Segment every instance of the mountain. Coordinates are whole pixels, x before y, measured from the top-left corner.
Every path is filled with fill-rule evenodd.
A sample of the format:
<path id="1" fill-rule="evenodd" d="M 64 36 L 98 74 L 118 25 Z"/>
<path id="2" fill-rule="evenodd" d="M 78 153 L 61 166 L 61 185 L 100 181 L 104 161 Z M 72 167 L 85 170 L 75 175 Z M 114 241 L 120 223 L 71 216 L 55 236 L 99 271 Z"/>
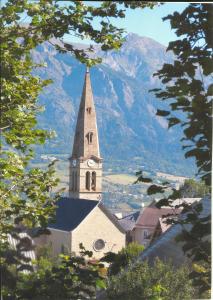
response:
<path id="1" fill-rule="evenodd" d="M 134 167 L 144 165 L 146 168 L 184 175 L 191 175 L 194 170 L 193 162 L 184 159 L 184 154 L 179 141 L 182 133 L 180 127 L 168 129 L 166 119 L 155 115 L 157 108 L 163 109 L 168 106 L 155 98 L 154 94 L 148 90 L 161 86 L 159 80 L 152 76 L 165 62 L 171 62 L 173 58 L 172 53 L 167 53 L 165 47 L 152 39 L 134 34 L 128 34 L 120 51 L 101 52 L 100 47 L 95 48 L 95 54 L 103 58 L 102 64 L 92 68 L 90 72 L 97 115 L 101 153 L 106 162 L 112 160 L 121 161 L 121 165 L 134 165 Z M 39 149 L 40 153 L 70 154 L 79 104 L 84 80 L 85 67 L 69 54 L 62 54 L 56 51 L 50 43 L 46 42 L 37 48 L 33 53 L 33 57 L 36 62 L 45 62 L 47 67 L 35 72 L 43 78 L 51 78 L 54 82 L 45 89 L 40 98 L 40 103 L 45 106 L 45 111 L 39 117 L 39 125 L 44 128 L 56 130 L 57 138 L 48 142 L 44 149 Z"/>

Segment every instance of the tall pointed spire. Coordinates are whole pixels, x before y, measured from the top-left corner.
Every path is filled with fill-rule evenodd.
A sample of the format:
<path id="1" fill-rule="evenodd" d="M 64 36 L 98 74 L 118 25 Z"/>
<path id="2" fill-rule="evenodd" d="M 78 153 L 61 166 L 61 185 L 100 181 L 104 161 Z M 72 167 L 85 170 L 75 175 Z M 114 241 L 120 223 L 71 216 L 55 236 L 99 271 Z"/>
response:
<path id="1" fill-rule="evenodd" d="M 78 116 L 76 128 L 72 154 L 72 158 L 81 158 L 79 157 L 88 158 L 94 156 L 100 158 L 99 144 L 97 126 L 96 115 L 91 85 L 89 68 L 87 66 L 85 77 L 85 79 Z"/>
<path id="2" fill-rule="evenodd" d="M 100 200 L 102 192 L 102 159 L 100 158 L 99 143 L 97 125 L 95 108 L 91 85 L 89 67 L 86 70 L 84 85 L 79 109 L 75 133 L 73 148 L 72 154 L 70 160 L 69 196 L 71 198 L 78 198 L 96 200 Z"/>

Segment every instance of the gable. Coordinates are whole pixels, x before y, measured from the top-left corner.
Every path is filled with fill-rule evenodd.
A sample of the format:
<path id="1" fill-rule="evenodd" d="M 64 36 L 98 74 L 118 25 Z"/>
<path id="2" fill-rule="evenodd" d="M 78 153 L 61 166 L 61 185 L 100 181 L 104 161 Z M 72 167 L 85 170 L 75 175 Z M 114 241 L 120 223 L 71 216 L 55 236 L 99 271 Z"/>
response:
<path id="1" fill-rule="evenodd" d="M 114 225 L 120 232 L 125 233 L 126 233 L 125 229 L 120 225 L 117 219 L 104 205 L 100 202 L 98 206 L 100 209 L 105 215 Z"/>
<path id="2" fill-rule="evenodd" d="M 114 215 L 100 202 L 99 203 L 78 225 L 74 230 L 74 231 L 79 230 L 77 229 L 82 230 L 83 227 L 85 231 L 86 234 L 87 232 L 94 229 L 98 227 L 101 228 L 106 231 L 107 231 L 110 226 L 111 230 L 115 230 L 122 234 L 126 234 L 126 233 L 125 229 L 121 226 Z"/>

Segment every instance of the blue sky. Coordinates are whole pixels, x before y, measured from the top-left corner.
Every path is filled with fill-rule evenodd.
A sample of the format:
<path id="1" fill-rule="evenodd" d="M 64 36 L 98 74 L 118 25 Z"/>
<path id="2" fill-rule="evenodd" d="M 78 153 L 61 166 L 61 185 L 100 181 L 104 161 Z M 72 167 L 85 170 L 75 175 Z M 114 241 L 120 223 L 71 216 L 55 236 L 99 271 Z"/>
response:
<path id="1" fill-rule="evenodd" d="M 156 6 L 152 9 L 148 8 L 142 9 L 126 9 L 126 17 L 122 19 L 112 19 L 112 23 L 118 27 L 123 28 L 128 32 L 132 32 L 142 36 L 150 37 L 162 44 L 166 46 L 168 45 L 169 41 L 177 39 L 175 33 L 171 30 L 169 21 L 162 21 L 162 18 L 176 11 L 181 12 L 189 4 L 186 2 L 169 2 L 162 5 Z M 90 43 L 90 41 L 85 39 L 85 40 L 78 39 L 77 37 L 65 35 L 64 40 L 71 42 Z M 85 1 L 86 4 L 95 5 L 99 6 L 101 1 Z M 5 4 L 6 0 L 0 0 L 1 5 Z M 70 3 L 62 0 L 61 4 L 68 4 Z M 94 23 L 95 26 L 98 26 L 98 19 Z M 36 3 L 36 1 L 34 0 L 31 1 Z M 24 21 L 27 22 L 27 20 Z"/>
<path id="2" fill-rule="evenodd" d="M 150 37 L 154 39 L 162 44 L 167 46 L 170 41 L 176 39 L 176 36 L 173 30 L 171 30 L 170 23 L 169 21 L 162 21 L 162 18 L 176 11 L 180 12 L 184 10 L 185 7 L 187 7 L 187 3 L 167 3 L 163 5 L 156 6 L 152 9 L 146 8 L 142 10 L 128 10 L 127 12 L 126 19 L 121 21 L 117 21 L 118 25 L 122 27 L 126 28 L 127 32 L 132 32 L 140 35 L 141 36 L 145 36 Z"/>
<path id="3" fill-rule="evenodd" d="M 127 32 L 132 32 L 137 34 L 143 36 L 149 37 L 154 39 L 160 43 L 166 46 L 168 45 L 169 41 L 177 39 L 173 30 L 171 29 L 169 21 L 162 21 L 162 18 L 176 11 L 180 12 L 184 10 L 185 6 L 186 8 L 188 4 L 187 2 L 180 3 L 175 2 L 171 3 L 165 3 L 164 5 L 156 6 L 152 9 L 149 8 L 132 10 L 127 8 L 126 15 L 126 19 L 117 19 L 113 20 L 113 24 L 119 27 L 124 28 Z M 74 37 L 70 38 L 67 35 L 65 39 L 74 42 L 89 43 L 89 40 L 80 40 Z M 92 2 L 95 3 L 95 1 Z"/>

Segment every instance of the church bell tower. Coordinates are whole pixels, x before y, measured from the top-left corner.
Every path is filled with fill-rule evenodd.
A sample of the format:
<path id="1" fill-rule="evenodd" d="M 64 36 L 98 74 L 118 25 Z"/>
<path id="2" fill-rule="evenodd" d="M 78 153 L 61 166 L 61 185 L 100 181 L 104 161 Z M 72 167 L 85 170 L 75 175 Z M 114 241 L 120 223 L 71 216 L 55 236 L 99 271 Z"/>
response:
<path id="1" fill-rule="evenodd" d="M 87 68 L 85 78 L 83 90 L 79 109 L 76 127 L 72 154 L 70 158 L 70 165 L 69 169 L 70 173 L 69 178 L 69 197 L 72 198 L 96 200 L 101 200 L 102 188 L 102 159 L 100 156 L 99 143 L 97 125 L 95 108 L 92 91 L 90 77 L 89 68 Z"/>

